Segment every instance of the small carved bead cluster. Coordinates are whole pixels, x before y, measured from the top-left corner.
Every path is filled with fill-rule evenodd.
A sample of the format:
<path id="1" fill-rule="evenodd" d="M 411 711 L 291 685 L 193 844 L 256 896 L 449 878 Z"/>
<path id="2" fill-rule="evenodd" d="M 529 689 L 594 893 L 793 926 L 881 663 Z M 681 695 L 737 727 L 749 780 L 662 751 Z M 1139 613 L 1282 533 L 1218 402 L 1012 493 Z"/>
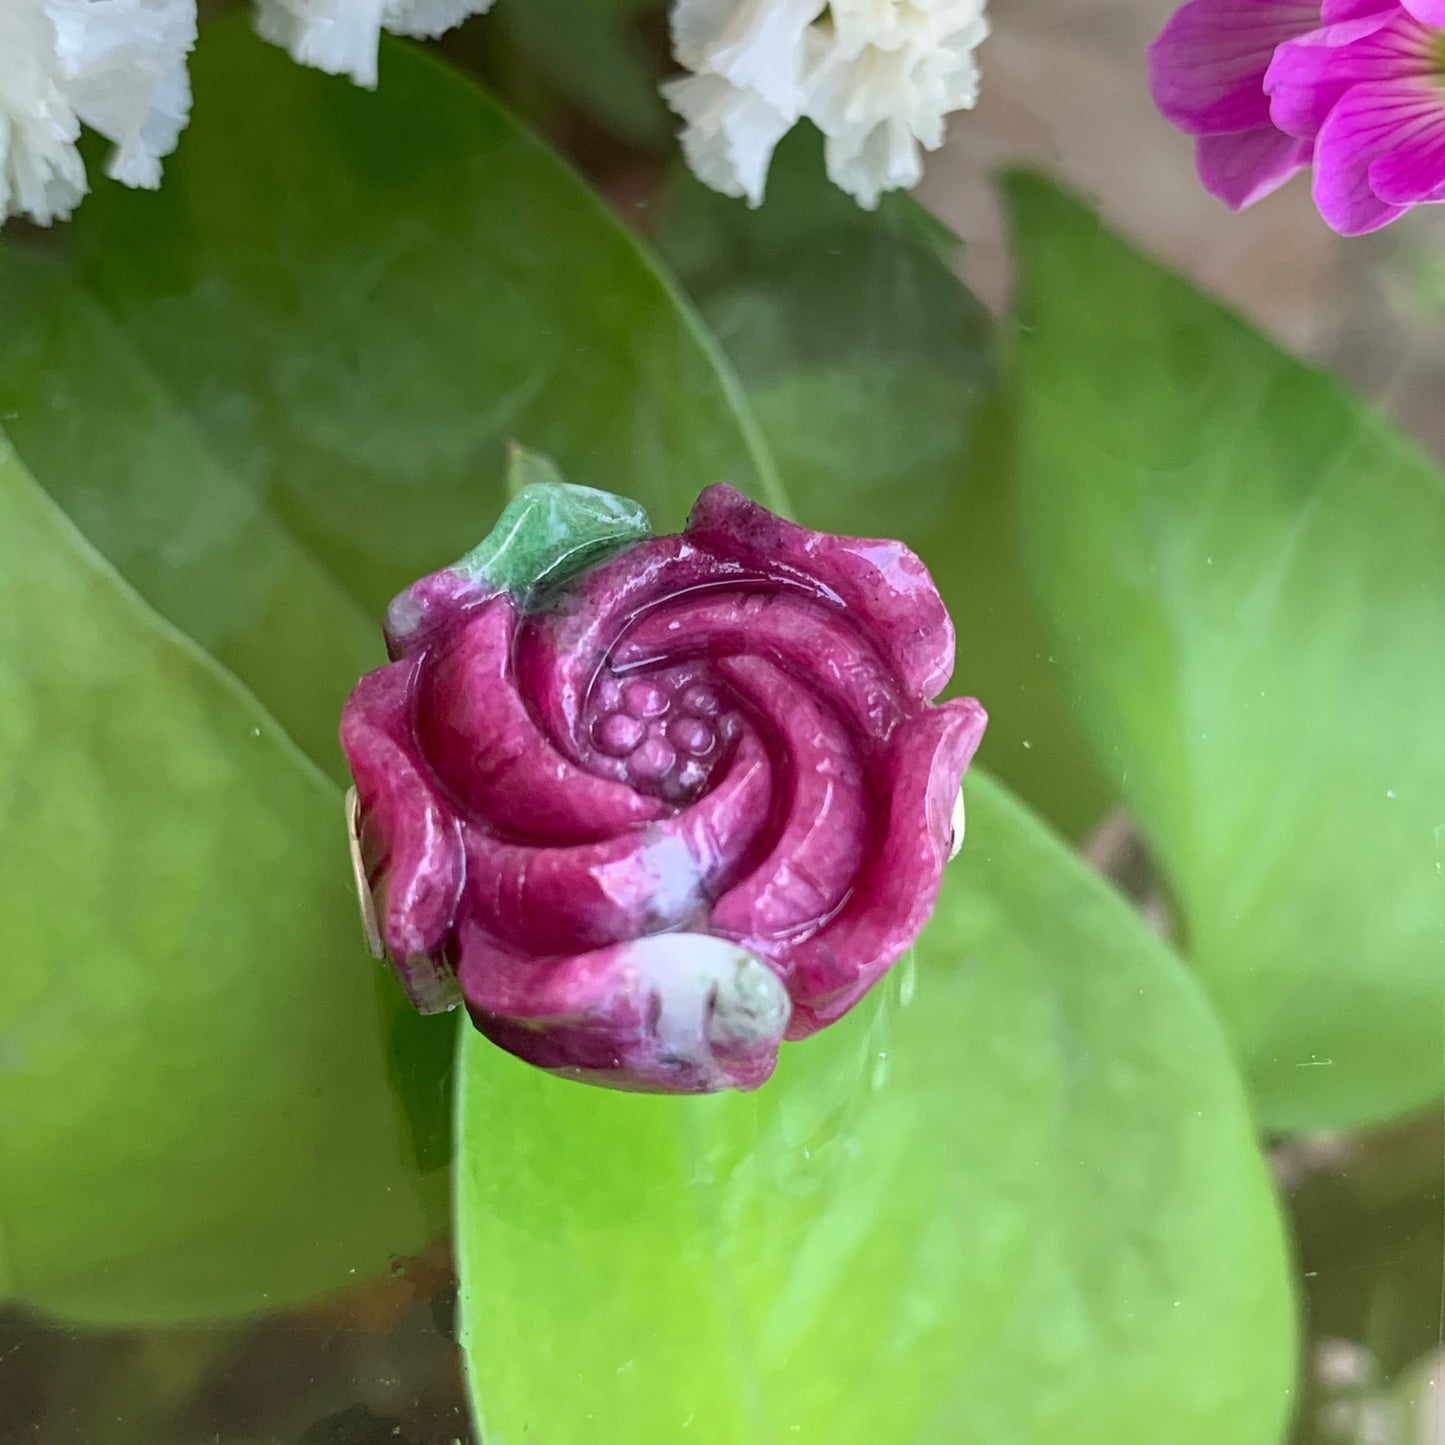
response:
<path id="1" fill-rule="evenodd" d="M 590 738 L 600 754 L 619 765 L 618 774 L 640 791 L 658 794 L 670 802 L 682 804 L 701 794 L 716 764 L 736 731 L 737 715 L 727 712 L 717 689 L 701 677 L 697 667 L 680 666 L 660 672 L 622 677 L 605 670 L 596 679 L 589 698 Z"/>

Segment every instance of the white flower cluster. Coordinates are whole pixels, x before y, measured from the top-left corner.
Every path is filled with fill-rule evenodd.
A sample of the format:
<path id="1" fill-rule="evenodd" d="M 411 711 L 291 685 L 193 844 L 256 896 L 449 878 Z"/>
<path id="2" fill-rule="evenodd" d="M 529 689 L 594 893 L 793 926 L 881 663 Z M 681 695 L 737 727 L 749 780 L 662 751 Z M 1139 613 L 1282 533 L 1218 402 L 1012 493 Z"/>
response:
<path id="1" fill-rule="evenodd" d="M 915 185 L 922 173 L 921 150 L 941 145 L 946 115 L 976 103 L 978 75 L 974 52 L 987 33 L 983 0 L 673 0 L 672 24 L 675 55 L 690 74 L 664 84 L 664 96 L 686 122 L 681 142 L 695 173 L 717 190 L 761 204 L 773 150 L 792 125 L 807 117 L 825 134 L 827 173 L 869 209 L 885 190 Z M 85 172 L 76 144 L 83 123 L 116 143 L 107 172 L 128 185 L 153 187 L 189 116 L 190 90 L 184 61 L 196 40 L 196 0 L 0 0 L 0 219 L 23 213 L 43 223 L 67 216 L 86 190 Z M 303 63 L 375 86 L 380 32 L 432 37 L 487 9 L 494 0 L 257 0 L 257 28 Z"/>
<path id="2" fill-rule="evenodd" d="M 672 16 L 675 58 L 692 74 L 665 83 L 664 96 L 685 122 L 681 143 L 695 173 L 713 188 L 760 205 L 773 149 L 799 119 L 809 118 L 826 136 L 826 166 L 833 181 L 871 210 L 883 191 L 914 186 L 922 176 L 921 148 L 936 149 L 943 141 L 945 116 L 976 104 L 979 73 L 974 52 L 986 37 L 985 0 L 676 0 Z"/>
<path id="3" fill-rule="evenodd" d="M 196 0 L 0 0 L 0 220 L 23 213 L 42 223 L 68 216 L 87 189 L 85 169 L 76 146 L 82 122 L 116 144 L 107 172 L 127 185 L 155 188 L 161 176 L 160 158 L 172 151 L 188 117 L 191 97 L 184 59 L 196 40 Z"/>
<path id="4" fill-rule="evenodd" d="M 285 47 L 297 61 L 333 74 L 344 74 L 363 87 L 374 88 L 377 82 L 378 47 L 381 31 L 423 38 L 437 37 L 470 16 L 488 11 L 494 0 L 258 0 L 257 29 L 262 36 Z"/>
<path id="5" fill-rule="evenodd" d="M 127 185 L 155 188 L 161 179 L 160 159 L 174 149 L 190 114 L 191 95 L 185 60 L 197 40 L 197 0 L 0 0 L 0 220 L 23 214 L 43 224 L 67 217 L 87 190 L 86 172 L 77 147 L 82 123 L 116 143 L 107 173 Z M 493 0 L 258 0 L 257 28 L 264 36 L 287 47 L 297 60 L 375 86 L 381 29 L 421 37 L 435 36 L 490 6 Z"/>

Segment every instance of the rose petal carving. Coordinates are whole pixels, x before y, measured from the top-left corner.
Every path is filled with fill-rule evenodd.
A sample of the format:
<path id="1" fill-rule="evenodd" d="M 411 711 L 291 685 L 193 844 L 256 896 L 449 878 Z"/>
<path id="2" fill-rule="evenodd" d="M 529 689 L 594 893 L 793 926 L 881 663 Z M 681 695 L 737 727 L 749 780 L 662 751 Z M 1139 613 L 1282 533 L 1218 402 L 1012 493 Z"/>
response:
<path id="1" fill-rule="evenodd" d="M 504 1049 L 561 1075 L 628 1090 L 688 1093 L 760 1086 L 772 1072 L 782 1039 L 800 1039 L 844 1015 L 908 948 L 929 916 L 954 840 L 960 780 L 982 737 L 987 716 L 973 698 L 933 705 L 953 669 L 954 631 L 925 567 L 901 543 L 830 536 L 791 524 L 723 485 L 703 492 L 682 534 L 639 541 L 562 583 L 519 594 L 449 570 L 423 579 L 391 605 L 387 626 L 394 662 L 362 679 L 343 711 L 342 738 L 358 792 L 362 858 L 384 949 L 420 1008 L 447 1006 L 458 990 L 477 1026 Z"/>

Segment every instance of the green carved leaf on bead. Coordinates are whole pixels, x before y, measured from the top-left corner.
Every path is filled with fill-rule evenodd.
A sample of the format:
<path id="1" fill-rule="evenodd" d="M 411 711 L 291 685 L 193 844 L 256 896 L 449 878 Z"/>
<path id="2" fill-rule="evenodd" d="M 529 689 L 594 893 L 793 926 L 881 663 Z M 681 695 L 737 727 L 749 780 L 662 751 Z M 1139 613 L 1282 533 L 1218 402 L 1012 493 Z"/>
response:
<path id="1" fill-rule="evenodd" d="M 606 491 L 566 483 L 551 459 L 513 444 L 509 454 L 508 489 L 512 496 L 491 532 L 453 567 L 455 572 L 521 596 L 537 588 L 556 586 L 612 554 L 653 535 L 647 513 L 638 502 Z"/>

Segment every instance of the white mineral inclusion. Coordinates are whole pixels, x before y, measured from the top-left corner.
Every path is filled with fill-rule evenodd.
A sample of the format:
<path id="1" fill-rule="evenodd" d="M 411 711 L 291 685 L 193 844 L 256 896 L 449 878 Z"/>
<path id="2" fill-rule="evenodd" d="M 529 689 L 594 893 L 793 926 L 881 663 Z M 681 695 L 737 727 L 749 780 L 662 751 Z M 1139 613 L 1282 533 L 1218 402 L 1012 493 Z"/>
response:
<path id="1" fill-rule="evenodd" d="M 791 1001 L 783 984 L 767 965 L 737 944 L 706 934 L 670 933 L 644 937 L 628 947 L 629 963 L 660 1005 L 655 1034 L 665 1053 L 692 1064 L 725 1086 L 729 1074 L 716 1060 L 714 1049 L 727 1053 L 763 1051 L 781 1040 L 791 1014 Z"/>

